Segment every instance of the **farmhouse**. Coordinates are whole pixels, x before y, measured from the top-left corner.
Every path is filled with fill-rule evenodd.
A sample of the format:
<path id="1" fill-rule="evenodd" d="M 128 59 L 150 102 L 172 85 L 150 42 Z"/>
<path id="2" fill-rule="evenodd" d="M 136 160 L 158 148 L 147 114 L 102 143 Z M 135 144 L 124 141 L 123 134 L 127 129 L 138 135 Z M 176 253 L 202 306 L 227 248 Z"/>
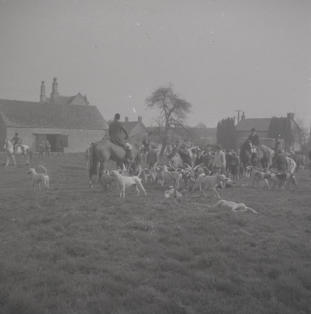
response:
<path id="1" fill-rule="evenodd" d="M 249 135 L 252 128 L 255 128 L 258 135 L 259 135 L 261 143 L 265 144 L 273 148 L 276 135 L 271 135 L 271 123 L 273 123 L 273 119 L 277 119 L 282 122 L 283 125 L 287 122 L 289 126 L 290 132 L 292 136 L 292 140 L 291 147 L 285 147 L 287 149 L 293 149 L 297 151 L 301 150 L 302 142 L 301 130 L 294 118 L 294 113 L 288 113 L 286 117 L 276 118 L 243 118 L 239 122 L 236 127 L 237 141 L 238 147 L 246 140 Z M 286 146 L 286 141 L 281 131 L 284 130 L 284 126 L 280 129 L 281 139 Z"/>
<path id="2" fill-rule="evenodd" d="M 129 139 L 132 144 L 141 145 L 144 139 L 148 138 L 148 131 L 142 120 L 142 116 L 138 116 L 138 119 L 135 121 L 129 121 L 128 117 L 125 117 L 125 120 L 121 123 L 128 133 L 129 137 Z"/>
<path id="3" fill-rule="evenodd" d="M 29 144 L 34 151 L 38 151 L 39 145 L 43 140 L 47 140 L 51 143 L 51 152 L 78 152 L 85 151 L 91 142 L 99 140 L 104 137 L 108 126 L 96 106 L 91 106 L 87 100 L 86 96 L 79 94 L 67 97 L 59 95 L 57 88 L 57 80 L 54 79 L 50 98 L 45 97 L 45 89 L 44 82 L 41 83 L 40 102 L 35 102 L 0 99 L 0 144 L 2 148 L 6 137 L 12 138 L 17 131 L 24 144 Z"/>

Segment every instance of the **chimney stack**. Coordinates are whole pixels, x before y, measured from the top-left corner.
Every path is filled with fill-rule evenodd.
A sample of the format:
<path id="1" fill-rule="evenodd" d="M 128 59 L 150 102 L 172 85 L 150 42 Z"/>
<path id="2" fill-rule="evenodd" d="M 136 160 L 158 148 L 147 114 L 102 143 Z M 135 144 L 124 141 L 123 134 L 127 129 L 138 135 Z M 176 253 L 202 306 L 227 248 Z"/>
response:
<path id="1" fill-rule="evenodd" d="M 53 78 L 52 89 L 51 95 L 51 99 L 53 102 L 58 95 L 59 97 L 58 90 L 58 85 L 57 78 L 55 77 Z"/>
<path id="2" fill-rule="evenodd" d="M 294 113 L 290 113 L 292 112 L 288 113 L 287 114 L 287 118 L 290 120 L 294 120 Z"/>
<path id="3" fill-rule="evenodd" d="M 142 122 L 142 116 L 138 116 L 138 122 Z"/>
<path id="4" fill-rule="evenodd" d="M 43 81 L 41 82 L 40 93 L 40 103 L 45 103 L 46 101 L 46 95 L 45 86 L 45 82 Z"/>
<path id="5" fill-rule="evenodd" d="M 127 116 L 125 116 L 125 122 L 128 122 L 129 120 Z"/>

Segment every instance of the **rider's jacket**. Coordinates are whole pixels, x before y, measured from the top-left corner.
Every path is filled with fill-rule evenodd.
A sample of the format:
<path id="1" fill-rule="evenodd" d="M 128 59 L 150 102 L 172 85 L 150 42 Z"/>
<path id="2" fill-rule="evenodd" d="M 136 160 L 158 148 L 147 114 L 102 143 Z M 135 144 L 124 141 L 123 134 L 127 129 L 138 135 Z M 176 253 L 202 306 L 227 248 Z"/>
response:
<path id="1" fill-rule="evenodd" d="M 127 132 L 119 121 L 115 120 L 111 122 L 109 126 L 109 132 L 110 140 L 114 143 L 123 146 L 125 145 L 125 141 L 128 137 L 128 133 Z"/>
<path id="2" fill-rule="evenodd" d="M 249 135 L 248 140 L 250 140 L 252 144 L 252 145 L 257 146 L 259 145 L 259 138 L 258 134 L 253 134 L 255 135 Z"/>

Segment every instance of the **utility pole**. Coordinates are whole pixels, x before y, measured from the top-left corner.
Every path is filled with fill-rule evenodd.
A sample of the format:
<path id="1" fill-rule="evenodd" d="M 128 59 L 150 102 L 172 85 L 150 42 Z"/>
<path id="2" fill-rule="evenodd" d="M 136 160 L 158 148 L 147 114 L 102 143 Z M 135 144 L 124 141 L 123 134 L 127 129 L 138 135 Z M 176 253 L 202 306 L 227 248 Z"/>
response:
<path id="1" fill-rule="evenodd" d="M 237 123 L 241 122 L 240 121 L 240 113 L 243 113 L 243 111 L 239 109 L 235 110 L 236 113 L 237 111 Z"/>

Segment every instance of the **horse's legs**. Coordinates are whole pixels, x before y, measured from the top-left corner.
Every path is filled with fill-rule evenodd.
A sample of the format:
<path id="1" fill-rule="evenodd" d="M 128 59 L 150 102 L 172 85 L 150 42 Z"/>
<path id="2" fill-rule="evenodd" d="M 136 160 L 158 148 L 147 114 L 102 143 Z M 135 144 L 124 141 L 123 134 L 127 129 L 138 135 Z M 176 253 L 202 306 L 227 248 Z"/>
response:
<path id="1" fill-rule="evenodd" d="M 100 162 L 99 166 L 98 175 L 98 179 L 100 183 L 103 174 L 104 168 L 104 163 L 102 162 Z"/>
<path id="2" fill-rule="evenodd" d="M 134 187 L 136 187 L 137 195 L 139 196 L 140 195 L 140 191 L 137 185 Z"/>

